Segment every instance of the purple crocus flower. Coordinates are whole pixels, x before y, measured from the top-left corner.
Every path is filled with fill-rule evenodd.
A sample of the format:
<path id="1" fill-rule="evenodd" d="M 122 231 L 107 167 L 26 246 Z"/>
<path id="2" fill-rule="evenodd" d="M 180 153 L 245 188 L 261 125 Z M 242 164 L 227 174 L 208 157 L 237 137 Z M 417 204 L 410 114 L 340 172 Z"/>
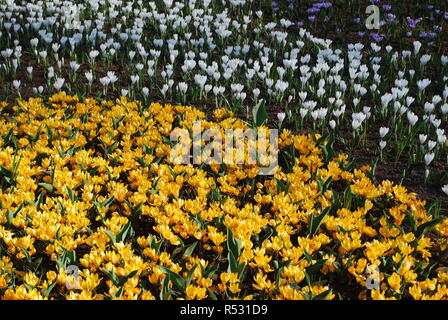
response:
<path id="1" fill-rule="evenodd" d="M 362 20 L 358 17 L 359 18 L 355 18 L 354 21 L 356 23 L 360 23 L 361 21 Z"/>
<path id="2" fill-rule="evenodd" d="M 390 13 L 387 15 L 387 21 L 390 23 L 395 21 L 396 17 L 394 14 Z"/>
<path id="3" fill-rule="evenodd" d="M 313 7 L 320 8 L 318 9 L 324 8 L 328 8 L 332 7 L 332 4 L 329 2 L 320 2 L 322 3 L 317 3 L 313 4 Z"/>
<path id="4" fill-rule="evenodd" d="M 381 42 L 385 37 L 385 35 L 383 34 L 381 34 L 373 32 L 371 33 L 370 34 L 370 35 L 375 42 Z"/>
<path id="5" fill-rule="evenodd" d="M 307 14 L 317 13 L 320 12 L 320 8 L 312 7 L 310 9 L 309 7 L 306 11 Z"/>
<path id="6" fill-rule="evenodd" d="M 389 5 L 386 4 L 382 6 L 382 9 L 385 11 L 389 11 L 393 8 L 391 7 L 393 6 Z"/>
<path id="7" fill-rule="evenodd" d="M 415 28 L 418 23 L 422 21 L 422 18 L 415 19 L 415 20 L 409 17 L 406 18 L 406 19 L 410 28 L 413 29 Z"/>
<path id="8" fill-rule="evenodd" d="M 427 38 L 432 39 L 436 37 L 436 34 L 432 32 L 421 32 L 419 35 L 420 38 Z"/>

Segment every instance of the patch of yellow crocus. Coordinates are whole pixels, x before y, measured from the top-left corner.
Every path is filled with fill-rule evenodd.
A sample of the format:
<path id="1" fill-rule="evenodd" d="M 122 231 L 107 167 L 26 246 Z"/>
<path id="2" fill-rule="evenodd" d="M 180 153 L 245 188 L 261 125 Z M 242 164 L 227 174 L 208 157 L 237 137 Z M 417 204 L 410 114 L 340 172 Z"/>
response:
<path id="1" fill-rule="evenodd" d="M 13 106 L 3 103 L 2 113 L 10 111 L 8 117 L 0 117 L 0 299 L 308 299 L 315 298 L 326 299 L 358 297 L 368 299 L 444 299 L 448 298 L 446 262 L 448 231 L 448 219 L 435 220 L 424 208 L 425 203 L 404 188 L 387 181 L 376 184 L 368 177 L 369 168 L 350 169 L 347 155 L 340 154 L 326 161 L 321 148 L 310 135 L 294 135 L 286 129 L 279 136 L 279 170 L 272 176 L 259 176 L 257 165 L 212 164 L 208 165 L 173 164 L 168 157 L 175 144 L 168 138 L 175 127 L 190 129 L 194 121 L 201 120 L 203 129 L 214 128 L 224 133 L 226 129 L 248 129 L 247 125 L 225 109 L 216 109 L 209 120 L 203 111 L 187 106 L 153 104 L 148 106 L 122 98 L 112 101 L 81 100 L 60 92 L 45 101 L 39 98 L 22 101 Z M 378 270 L 378 288 L 370 289 L 365 286 L 373 269 Z M 236 244 L 231 258 L 229 243 Z"/>

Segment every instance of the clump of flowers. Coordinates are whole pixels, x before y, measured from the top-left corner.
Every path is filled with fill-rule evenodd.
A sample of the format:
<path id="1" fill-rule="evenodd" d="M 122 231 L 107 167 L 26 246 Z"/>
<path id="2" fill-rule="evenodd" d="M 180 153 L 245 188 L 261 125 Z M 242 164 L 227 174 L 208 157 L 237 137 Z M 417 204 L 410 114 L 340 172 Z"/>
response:
<path id="1" fill-rule="evenodd" d="M 0 299 L 333 299 L 337 298 L 384 299 L 443 299 L 448 297 L 446 265 L 448 221 L 425 209 L 425 203 L 401 186 L 388 182 L 372 183 L 370 167 L 354 168 L 346 155 L 334 153 L 331 141 L 324 141 L 319 135 L 294 135 L 283 129 L 279 138 L 279 167 L 274 176 L 260 176 L 258 165 L 240 164 L 174 165 L 168 155 L 177 144 L 168 139 L 173 128 L 191 128 L 194 121 L 201 120 L 204 128 L 222 130 L 249 127 L 224 108 L 215 110 L 210 120 L 199 109 L 178 105 L 145 104 L 122 97 L 114 101 L 83 100 L 61 92 L 46 99 L 32 98 L 12 106 L 2 102 L 3 109 L 14 121 L 0 119 Z M 370 287 L 372 270 L 376 270 L 377 286 Z"/>

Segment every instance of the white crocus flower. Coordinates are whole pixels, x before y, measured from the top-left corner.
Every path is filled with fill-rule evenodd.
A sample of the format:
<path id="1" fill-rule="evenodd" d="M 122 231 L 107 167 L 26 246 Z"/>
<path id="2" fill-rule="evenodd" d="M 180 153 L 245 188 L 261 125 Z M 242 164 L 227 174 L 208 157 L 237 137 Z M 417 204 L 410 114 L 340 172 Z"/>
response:
<path id="1" fill-rule="evenodd" d="M 89 52 L 89 55 L 90 59 L 94 60 L 99 54 L 99 51 L 95 50 L 93 50 Z"/>
<path id="2" fill-rule="evenodd" d="M 385 127 L 381 127 L 379 131 L 380 133 L 380 137 L 383 138 L 386 136 L 389 131 L 389 128 Z"/>
<path id="3" fill-rule="evenodd" d="M 100 83 L 105 87 L 109 85 L 110 83 L 110 78 L 106 76 L 101 78 L 100 79 Z"/>
<path id="4" fill-rule="evenodd" d="M 57 91 L 59 91 L 63 86 L 65 82 L 65 79 L 61 78 L 57 78 L 54 83 L 53 86 L 56 90 Z"/>
<path id="5" fill-rule="evenodd" d="M 443 66 L 447 65 L 448 61 L 448 56 L 446 56 L 442 55 L 441 58 L 441 62 Z"/>
<path id="6" fill-rule="evenodd" d="M 110 80 L 110 83 L 114 84 L 117 80 L 118 82 L 118 78 L 113 71 L 109 71 L 107 72 L 107 76 Z"/>
<path id="7" fill-rule="evenodd" d="M 178 83 L 178 87 L 179 91 L 181 91 L 182 94 L 185 94 L 188 88 L 188 87 L 187 83 L 183 82 L 179 82 L 181 83 Z"/>
<path id="8" fill-rule="evenodd" d="M 412 111 L 408 111 L 407 116 L 409 122 L 411 126 L 414 126 L 417 122 L 418 120 L 418 116 L 413 113 Z"/>
<path id="9" fill-rule="evenodd" d="M 426 155 L 425 153 L 424 159 L 426 166 L 429 166 L 430 164 L 433 160 L 435 156 L 435 154 L 433 153 L 427 153 Z"/>
<path id="10" fill-rule="evenodd" d="M 426 102 L 424 105 L 424 111 L 427 113 L 432 113 L 435 107 L 436 106 L 432 103 Z"/>
<path id="11" fill-rule="evenodd" d="M 277 118 L 280 124 L 283 122 L 286 116 L 287 115 L 283 112 L 277 114 Z"/>
<path id="12" fill-rule="evenodd" d="M 414 51 L 414 55 L 417 55 L 419 52 L 422 45 L 423 44 L 419 41 L 414 41 L 413 43 Z"/>
<path id="13" fill-rule="evenodd" d="M 207 76 L 203 75 L 196 74 L 194 77 L 195 83 L 199 85 L 201 88 L 204 87 L 205 84 L 207 80 Z"/>
<path id="14" fill-rule="evenodd" d="M 71 61 L 70 63 L 70 67 L 73 71 L 74 72 L 75 72 L 79 69 L 80 65 L 81 64 L 79 64 L 75 61 Z"/>
<path id="15" fill-rule="evenodd" d="M 300 110 L 299 110 L 301 118 L 303 118 L 307 115 L 308 111 L 308 109 L 304 108 L 300 108 Z"/>
<path id="16" fill-rule="evenodd" d="M 131 81 L 133 85 L 139 81 L 140 79 L 141 78 L 137 75 L 131 75 Z"/>
<path id="17" fill-rule="evenodd" d="M 425 79 L 417 81 L 417 84 L 419 91 L 423 91 L 424 90 L 431 84 L 431 80 L 427 79 Z"/>
<path id="18" fill-rule="evenodd" d="M 441 189 L 448 197 L 448 184 L 446 185 L 444 185 Z"/>
<path id="19" fill-rule="evenodd" d="M 353 119 L 352 122 L 352 127 L 355 131 L 356 130 L 361 126 L 362 123 L 363 122 L 357 119 Z"/>
<path id="20" fill-rule="evenodd" d="M 443 104 L 441 107 L 440 106 L 441 111 L 444 115 L 448 113 L 448 103 Z"/>
<path id="21" fill-rule="evenodd" d="M 14 80 L 13 83 L 13 87 L 17 90 L 19 90 L 21 83 L 21 81 L 19 80 Z"/>
<path id="22" fill-rule="evenodd" d="M 256 88 L 252 90 L 254 97 L 254 99 L 257 99 L 260 94 L 260 89 Z"/>
<path id="23" fill-rule="evenodd" d="M 85 76 L 87 80 L 89 83 L 90 85 L 93 81 L 93 72 L 91 71 L 87 72 L 85 72 Z"/>
<path id="24" fill-rule="evenodd" d="M 148 97 L 149 93 L 149 88 L 145 87 L 142 88 L 142 93 L 145 99 Z"/>
<path id="25" fill-rule="evenodd" d="M 427 135 L 423 134 L 419 134 L 419 141 L 422 146 L 426 141 L 427 139 Z"/>

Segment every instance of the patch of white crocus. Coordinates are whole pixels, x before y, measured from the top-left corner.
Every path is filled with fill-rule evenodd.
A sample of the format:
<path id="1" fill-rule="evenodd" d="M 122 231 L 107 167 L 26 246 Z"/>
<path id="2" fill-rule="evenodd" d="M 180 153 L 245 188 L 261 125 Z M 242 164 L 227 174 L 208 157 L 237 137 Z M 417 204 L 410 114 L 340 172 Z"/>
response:
<path id="1" fill-rule="evenodd" d="M 337 129 L 349 128 L 357 134 L 363 129 L 388 125 L 380 129 L 380 149 L 408 144 L 407 153 L 419 155 L 415 160 L 428 165 L 446 157 L 447 147 L 446 129 L 448 120 L 448 57 L 431 51 L 422 43 L 416 40 L 408 50 L 396 51 L 388 45 L 353 43 L 344 48 L 333 45 L 331 40 L 317 38 L 302 27 L 296 33 L 287 30 L 294 23 L 285 19 L 267 21 L 264 12 L 250 9 L 258 6 L 259 0 L 204 1 L 200 0 L 181 1 L 177 0 L 164 1 L 164 5 L 157 1 L 85 0 L 82 5 L 76 5 L 75 0 L 35 2 L 10 0 L 10 5 L 0 4 L 0 79 L 13 78 L 0 99 L 22 92 L 27 87 L 32 87 L 34 94 L 49 94 L 54 90 L 77 90 L 89 94 L 92 88 L 100 88 L 104 95 L 121 95 L 148 100 L 168 100 L 192 104 L 196 103 L 239 108 L 254 106 L 262 99 L 268 104 L 281 105 L 284 112 L 277 114 L 280 124 L 288 114 L 288 123 L 306 126 L 311 122 L 317 131 L 340 133 Z M 78 23 L 67 23 L 66 8 L 75 8 L 84 19 Z M 34 58 L 44 69 L 26 64 L 26 56 Z M 440 73 L 428 73 L 431 65 L 442 69 Z M 42 83 L 33 83 L 38 69 Z M 28 80 L 15 77 L 21 69 Z"/>

